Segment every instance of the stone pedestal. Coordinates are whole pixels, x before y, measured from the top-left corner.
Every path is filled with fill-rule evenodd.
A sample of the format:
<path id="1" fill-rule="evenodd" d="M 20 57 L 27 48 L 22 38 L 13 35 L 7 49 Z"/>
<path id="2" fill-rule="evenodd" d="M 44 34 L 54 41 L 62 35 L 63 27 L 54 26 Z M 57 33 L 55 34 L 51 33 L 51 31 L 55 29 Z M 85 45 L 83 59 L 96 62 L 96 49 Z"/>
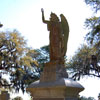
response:
<path id="1" fill-rule="evenodd" d="M 27 92 L 28 90 L 31 94 L 33 98 L 33 100 L 77 100 L 79 93 L 80 92 L 84 89 L 83 86 L 82 86 L 78 83 L 77 82 L 67 78 L 62 78 L 54 82 L 43 82 L 37 81 L 33 83 L 30 85 L 29 86 L 27 89 Z"/>
<path id="2" fill-rule="evenodd" d="M 33 100 L 78 100 L 79 91 L 80 93 L 83 89 L 84 90 L 83 86 L 76 82 L 76 81 L 69 79 L 63 64 L 60 64 L 56 62 L 50 62 L 46 64 L 43 72 L 41 76 L 39 81 L 34 82 L 27 87 L 27 91 L 29 91 L 30 92 L 32 97 L 33 97 Z"/>
<path id="3" fill-rule="evenodd" d="M 42 74 L 40 78 L 40 82 L 53 82 L 59 79 L 64 78 L 68 78 L 68 75 L 66 71 L 63 63 L 59 63 L 58 61 L 52 61 L 54 62 L 50 62 L 46 63 Z"/>

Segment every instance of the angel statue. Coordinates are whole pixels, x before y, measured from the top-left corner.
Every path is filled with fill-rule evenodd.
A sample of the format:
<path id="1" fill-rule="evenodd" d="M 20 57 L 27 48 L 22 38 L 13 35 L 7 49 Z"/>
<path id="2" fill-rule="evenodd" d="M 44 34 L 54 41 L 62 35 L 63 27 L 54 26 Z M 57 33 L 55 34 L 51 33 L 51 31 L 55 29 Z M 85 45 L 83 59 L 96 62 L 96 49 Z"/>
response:
<path id="1" fill-rule="evenodd" d="M 47 28 L 49 32 L 50 30 L 49 40 L 50 38 L 50 45 L 49 43 L 50 49 L 50 61 L 52 61 L 61 60 L 59 61 L 64 60 L 64 56 L 66 55 L 67 49 L 67 45 L 69 33 L 69 26 L 67 21 L 63 14 L 60 15 L 61 21 L 59 19 L 56 14 L 51 12 L 50 19 L 51 20 L 45 20 L 44 14 L 44 10 L 42 9 L 41 8 L 42 14 L 42 19 L 43 23 L 46 23 L 47 24 Z"/>

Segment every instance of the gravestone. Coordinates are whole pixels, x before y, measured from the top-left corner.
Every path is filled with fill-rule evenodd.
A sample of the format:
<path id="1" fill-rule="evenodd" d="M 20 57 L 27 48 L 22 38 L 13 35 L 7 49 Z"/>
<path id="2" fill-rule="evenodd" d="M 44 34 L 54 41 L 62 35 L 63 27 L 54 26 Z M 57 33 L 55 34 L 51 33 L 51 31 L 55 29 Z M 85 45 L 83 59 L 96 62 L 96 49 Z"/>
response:
<path id="1" fill-rule="evenodd" d="M 49 62 L 45 64 L 43 72 L 40 77 L 40 80 L 34 82 L 27 87 L 27 91 L 29 91 L 30 92 L 32 97 L 33 97 L 33 100 L 78 100 L 79 93 L 84 90 L 84 87 L 80 84 L 77 82 L 73 80 L 68 78 L 68 75 L 65 68 L 65 63 L 64 58 L 66 54 L 67 50 L 67 45 L 69 33 L 69 26 L 67 21 L 63 14 L 60 15 L 61 19 L 61 21 L 59 21 L 59 19 L 55 13 L 51 13 L 50 21 L 46 20 L 45 20 L 44 16 L 44 12 L 42 8 L 42 18 L 43 22 L 47 24 L 48 28 L 48 31 L 50 31 L 50 45 L 49 43 L 50 49 L 50 60 Z"/>
<path id="2" fill-rule="evenodd" d="M 1 91 L 0 98 L 0 100 L 9 100 L 10 99 L 10 95 L 9 95 L 8 91 Z"/>

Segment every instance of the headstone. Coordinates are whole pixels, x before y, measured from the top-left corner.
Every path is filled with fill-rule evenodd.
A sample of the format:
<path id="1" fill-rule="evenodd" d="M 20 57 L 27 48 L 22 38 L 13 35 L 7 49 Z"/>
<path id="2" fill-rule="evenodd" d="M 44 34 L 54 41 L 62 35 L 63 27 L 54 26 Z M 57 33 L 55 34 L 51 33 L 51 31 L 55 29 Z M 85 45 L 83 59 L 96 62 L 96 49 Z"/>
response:
<path id="1" fill-rule="evenodd" d="M 0 96 L 0 100 L 9 100 L 10 99 L 10 95 L 9 95 L 8 91 L 2 91 Z"/>

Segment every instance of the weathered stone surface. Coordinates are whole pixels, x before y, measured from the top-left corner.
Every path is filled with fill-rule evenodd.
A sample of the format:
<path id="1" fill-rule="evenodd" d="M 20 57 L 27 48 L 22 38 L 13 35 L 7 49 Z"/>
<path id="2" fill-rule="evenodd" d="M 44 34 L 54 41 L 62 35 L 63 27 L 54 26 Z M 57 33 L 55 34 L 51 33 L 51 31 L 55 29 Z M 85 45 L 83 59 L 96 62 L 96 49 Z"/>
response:
<path id="1" fill-rule="evenodd" d="M 34 100 L 66 100 L 63 98 L 34 98 Z"/>
<path id="2" fill-rule="evenodd" d="M 77 100 L 77 98 L 35 98 L 32 100 Z"/>
<path id="3" fill-rule="evenodd" d="M 55 13 L 51 13 L 50 18 L 50 20 L 45 20 L 44 15 L 44 11 L 42 8 L 42 18 L 43 22 L 47 24 L 48 28 L 48 29 L 50 32 L 50 45 L 49 43 L 50 51 L 50 62 L 46 63 L 44 67 L 44 69 L 39 81 L 34 82 L 27 87 L 27 92 L 28 90 L 31 94 L 33 98 L 33 100 L 78 100 L 78 96 L 80 91 L 84 90 L 84 87 L 75 81 L 68 79 L 68 75 L 65 68 L 64 63 L 65 63 L 64 58 L 66 54 L 67 50 L 67 45 L 69 33 L 69 26 L 67 21 L 63 14 L 60 15 L 61 19 L 61 22 Z"/>
<path id="4" fill-rule="evenodd" d="M 84 89 L 83 86 L 78 83 L 77 82 L 67 78 L 62 78 L 53 82 L 43 82 L 37 81 L 33 83 L 30 85 L 29 86 L 27 89 L 27 91 L 30 91 L 32 96 L 36 98 L 77 98 L 77 97 L 79 93 L 80 92 Z"/>
<path id="5" fill-rule="evenodd" d="M 56 80 L 56 64 L 50 62 L 46 64 L 45 65 L 45 66 L 42 74 L 40 78 L 40 81 L 43 82 L 51 82 Z"/>
<path id="6" fill-rule="evenodd" d="M 68 78 L 68 75 L 65 69 L 64 64 L 60 63 L 57 61 L 54 61 L 46 63 L 42 74 L 40 78 L 40 82 L 52 82 L 57 80 L 61 78 Z"/>
<path id="7" fill-rule="evenodd" d="M 49 35 L 50 43 L 49 45 L 50 49 L 50 61 L 52 61 L 64 59 L 64 57 L 66 54 L 67 50 L 67 46 L 69 34 L 69 26 L 67 20 L 63 14 L 60 15 L 61 21 L 60 21 L 58 17 L 55 13 L 51 13 L 50 18 L 50 20 L 45 20 L 44 14 L 44 10 L 42 8 L 41 12 L 42 10 L 42 19 L 43 23 L 47 24 L 47 28 L 49 32 L 50 30 L 50 37 Z"/>
<path id="8" fill-rule="evenodd" d="M 9 91 L 2 91 L 0 95 L 0 100 L 9 100 L 10 96 L 8 92 Z"/>
<path id="9" fill-rule="evenodd" d="M 62 78 L 58 80 L 53 82 L 40 82 L 39 80 L 34 82 L 27 87 L 30 88 L 35 88 L 48 87 L 54 87 L 57 86 L 55 87 L 60 86 L 71 87 L 78 88 L 82 88 L 83 91 L 83 86 L 77 82 L 71 79 L 66 78 Z"/>
<path id="10" fill-rule="evenodd" d="M 58 100 L 56 99 L 61 100 L 77 100 L 77 98 L 79 94 L 79 92 L 80 92 L 84 89 L 82 85 L 81 85 L 75 81 L 67 78 L 68 76 L 64 66 L 62 63 L 59 63 L 55 61 L 56 62 L 50 62 L 45 64 L 44 70 L 41 76 L 39 81 L 34 82 L 28 86 L 27 91 L 29 91 L 34 99 L 32 100 Z"/>

